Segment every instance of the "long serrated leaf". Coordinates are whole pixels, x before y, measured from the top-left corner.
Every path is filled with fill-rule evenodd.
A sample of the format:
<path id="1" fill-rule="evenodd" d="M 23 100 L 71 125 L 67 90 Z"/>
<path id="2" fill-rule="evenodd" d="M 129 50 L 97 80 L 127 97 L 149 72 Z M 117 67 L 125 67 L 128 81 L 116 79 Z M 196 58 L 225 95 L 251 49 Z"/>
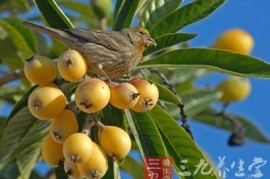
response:
<path id="1" fill-rule="evenodd" d="M 117 126 L 124 129 L 125 130 L 127 130 L 125 123 L 123 112 L 123 111 L 109 104 L 102 110 L 102 122 L 106 125 L 110 125 Z"/>
<path id="2" fill-rule="evenodd" d="M 10 39 L 14 45 L 17 49 L 17 50 L 21 52 L 24 58 L 26 58 L 33 54 L 33 52 L 29 46 L 27 42 L 27 38 L 26 40 L 23 35 L 12 25 L 7 21 L 3 20 L 0 19 L 0 26 L 1 26 L 6 30 L 8 34 Z"/>
<path id="3" fill-rule="evenodd" d="M 29 96 L 32 92 L 37 86 L 38 85 L 31 87 L 25 94 L 14 106 L 9 116 L 9 120 L 11 118 L 22 109 L 26 107 L 28 104 L 28 98 Z M 0 137 L 1 139 L 1 134 Z"/>
<path id="4" fill-rule="evenodd" d="M 176 32 L 177 31 L 189 24 L 196 22 L 208 16 L 209 15 L 226 1 L 224 0 L 197 0 L 175 11 L 169 15 L 159 23 L 157 23 L 153 25 L 149 28 L 150 33 L 152 37 L 156 37 L 160 36 L 164 34 Z"/>
<path id="5" fill-rule="evenodd" d="M 11 24 L 17 29 L 24 38 L 30 49 L 34 52 L 38 51 L 37 50 L 37 47 L 36 38 L 34 34 L 34 32 L 29 29 L 23 27 L 22 22 L 21 20 L 16 18 L 11 18 L 13 19 L 8 19 L 8 20 L 10 23 Z"/>
<path id="6" fill-rule="evenodd" d="M 142 164 L 138 162 L 138 161 L 131 157 L 127 156 L 121 165 L 121 167 L 119 167 L 133 176 L 133 178 L 138 179 L 142 179 L 143 177 L 143 168 Z"/>
<path id="7" fill-rule="evenodd" d="M 138 6 L 140 2 L 141 1 L 135 0 L 137 1 L 131 0 L 124 0 L 122 3 L 122 4 L 118 11 L 119 11 L 117 15 L 114 20 L 113 26 L 113 30 L 121 30 L 123 28 L 130 27 L 131 24 L 135 14 Z"/>
<path id="8" fill-rule="evenodd" d="M 188 49 L 181 49 L 169 52 L 161 55 L 150 60 L 144 62 L 140 64 L 139 68 L 151 67 L 164 66 L 191 66 L 200 68 L 204 68 L 221 72 L 228 73 L 234 75 L 244 76 L 251 77 L 270 78 L 270 65 L 267 63 L 253 57 L 239 54 L 227 51 L 213 49 L 193 48 Z"/>
<path id="9" fill-rule="evenodd" d="M 9 119 L 2 133 L 0 140 L 0 163 L 1 163 L 11 157 L 12 158 L 16 156 L 11 154 L 20 146 L 20 143 L 27 134 L 29 129 L 34 125 L 37 119 L 34 118 L 30 113 L 27 106 L 24 108 L 19 111 L 21 112 L 16 113 L 13 117 Z M 0 165 L 0 169 L 1 168 L 5 166 Z"/>
<path id="10" fill-rule="evenodd" d="M 67 29 L 72 28 L 74 27 L 70 20 L 68 18 L 62 11 L 58 6 L 55 1 L 56 0 L 34 0 L 40 11 L 42 15 L 50 27 L 63 29 Z"/>
<path id="11" fill-rule="evenodd" d="M 249 119 L 245 118 L 245 117 L 234 114 L 229 114 L 231 113 L 226 112 L 226 115 L 232 116 L 241 122 L 241 123 L 245 129 L 245 137 L 253 141 L 261 143 L 268 143 L 270 142 L 270 138 L 265 135 L 260 128 Z M 194 120 L 216 127 L 217 127 L 217 122 L 215 119 L 217 118 L 216 114 L 219 112 L 211 108 L 211 110 L 205 110 L 204 112 L 193 117 Z M 232 129 L 230 122 L 224 119 L 224 120 L 221 118 L 218 123 L 218 127 L 228 131 L 231 131 Z"/>
<path id="12" fill-rule="evenodd" d="M 58 4 L 65 7 L 77 12 L 81 14 L 80 15 L 87 17 L 90 19 L 94 18 L 95 15 L 91 8 L 91 7 L 87 1 L 87 3 L 74 0 L 67 0 L 63 1 L 59 1 Z"/>
<path id="13" fill-rule="evenodd" d="M 195 115 L 199 113 L 208 108 L 210 104 L 217 101 L 222 97 L 222 93 L 221 93 L 218 91 L 209 89 L 205 89 L 203 90 L 194 90 L 188 93 L 182 95 L 182 101 L 185 106 L 185 110 L 186 114 L 190 117 Z"/>
<path id="14" fill-rule="evenodd" d="M 161 22 L 167 15 L 171 13 L 178 7 L 182 0 L 149 0 L 149 1 L 141 16 L 139 24 L 144 27 L 149 28 L 154 24 Z"/>
<path id="15" fill-rule="evenodd" d="M 168 113 L 159 106 L 155 106 L 152 110 L 148 112 L 148 113 L 154 121 L 163 137 L 166 141 L 166 148 L 170 149 L 168 151 L 171 157 L 173 157 L 175 163 L 174 165 L 180 166 L 184 166 L 186 170 L 184 171 L 189 171 L 191 175 L 187 178 L 207 178 L 209 179 L 214 178 L 216 179 L 217 177 L 211 173 L 209 175 L 205 175 L 200 172 L 196 172 L 197 166 L 202 159 L 206 163 L 205 170 L 209 171 L 211 169 L 210 165 L 207 160 L 207 159 L 198 147 L 186 132 L 177 123 L 174 118 L 171 117 L 169 113 Z M 184 160 L 188 162 L 182 163 L 180 162 Z"/>
<path id="16" fill-rule="evenodd" d="M 165 148 L 162 140 L 157 127 L 154 122 L 154 119 L 147 113 L 139 113 L 126 110 L 125 109 L 125 114 L 129 125 L 131 129 L 136 141 L 143 158 L 147 156 L 151 157 L 156 156 L 162 157 L 167 156 L 166 150 Z"/>
<path id="17" fill-rule="evenodd" d="M 30 115 L 29 111 L 26 107 L 10 119 L 9 120 L 4 129 L 2 132 L 2 135 L 0 139 L 0 163 L 9 157 L 19 145 L 20 141 L 27 132 L 28 129 L 32 126 L 36 119 Z M 0 168 L 2 167 L 1 165 Z"/>
<path id="18" fill-rule="evenodd" d="M 21 141 L 19 146 L 13 154 L 14 155 L 16 156 L 16 161 L 20 174 L 20 178 L 28 178 L 31 174 L 32 170 L 37 162 L 40 155 L 41 150 L 41 146 L 43 142 L 43 140 L 48 133 L 49 131 L 49 127 L 50 123 L 51 122 L 47 121 L 36 120 L 34 125 L 27 131 L 27 133 Z"/>
<path id="19" fill-rule="evenodd" d="M 22 58 L 19 56 L 18 51 L 16 47 L 13 43 L 9 38 L 7 38 L 3 40 L 0 40 L 0 44 L 1 48 L 0 47 L 1 60 L 2 64 L 4 64 L 8 66 L 11 70 L 14 70 L 20 68 L 24 65 Z"/>
<path id="20" fill-rule="evenodd" d="M 146 50 L 144 54 L 146 55 L 157 51 L 171 46 L 179 44 L 179 43 L 187 41 L 192 39 L 197 36 L 196 34 L 180 33 L 169 33 L 171 34 L 166 34 L 155 39 L 155 40 L 158 45 L 155 47 L 150 47 Z"/>
<path id="21" fill-rule="evenodd" d="M 15 161 L 11 162 L 6 166 L 6 167 L 1 170 L 0 171 L 0 178 L 3 179 L 10 179 L 17 178 L 19 174 L 19 171 Z"/>
<path id="22" fill-rule="evenodd" d="M 121 177 L 120 178 L 119 165 L 117 164 L 118 163 L 111 160 L 108 160 L 108 169 L 106 173 L 103 177 L 103 178 L 107 179 L 105 178 L 112 179 L 120 179 Z"/>
<path id="23" fill-rule="evenodd" d="M 19 172 L 16 178 L 28 178 L 31 174 L 33 168 L 38 160 L 40 155 L 41 145 L 44 137 L 48 134 L 50 122 L 48 121 L 43 121 L 33 118 L 29 111 L 27 107 L 23 109 L 12 118 L 8 120 L 10 120 L 8 124 L 4 129 L 3 135 L 0 140 L 1 144 L 0 145 L 1 149 L 0 150 L 0 156 L 5 156 L 0 159 L 0 170 L 5 167 L 11 161 L 15 161 Z"/>
<path id="24" fill-rule="evenodd" d="M 181 84 L 189 81 L 195 79 L 203 77 L 210 74 L 210 71 L 203 69 L 199 69 L 192 67 L 179 67 L 175 69 L 169 74 L 168 79 L 171 83 L 177 85 L 181 85 Z"/>
<path id="25" fill-rule="evenodd" d="M 113 25 L 115 23 L 115 19 L 116 19 L 121 9 L 121 7 L 122 7 L 124 2 L 126 1 L 124 0 L 116 0 L 116 2 L 114 10 L 114 20 Z"/>
<path id="26" fill-rule="evenodd" d="M 211 104 L 218 101 L 221 97 L 222 95 L 223 94 L 218 91 L 209 89 L 203 89 L 199 90 L 191 90 L 181 95 L 182 99 L 182 103 L 184 104 L 184 110 L 188 117 L 191 117 L 198 114 L 207 109 L 208 109 Z M 167 111 L 174 117 L 177 119 L 181 116 L 180 115 L 179 107 L 170 105 L 167 106 Z"/>

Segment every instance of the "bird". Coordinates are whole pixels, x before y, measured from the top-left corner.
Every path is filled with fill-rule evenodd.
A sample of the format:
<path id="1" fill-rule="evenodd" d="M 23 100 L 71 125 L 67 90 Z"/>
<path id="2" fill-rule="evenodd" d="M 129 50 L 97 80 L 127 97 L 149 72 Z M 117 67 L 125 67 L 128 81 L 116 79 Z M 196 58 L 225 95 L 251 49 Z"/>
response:
<path id="1" fill-rule="evenodd" d="M 143 52 L 150 46 L 156 46 L 157 44 L 155 40 L 151 37 L 147 29 L 140 27 L 124 28 L 118 31 L 106 30 L 97 30 L 86 28 L 62 29 L 58 29 L 45 26 L 38 25 L 24 20 L 23 25 L 26 27 L 38 32 L 47 34 L 55 38 L 69 48 L 77 51 L 86 59 L 88 66 L 88 73 L 97 76 L 102 77 L 107 77 L 111 79 L 116 79 L 132 72 L 143 58 Z"/>

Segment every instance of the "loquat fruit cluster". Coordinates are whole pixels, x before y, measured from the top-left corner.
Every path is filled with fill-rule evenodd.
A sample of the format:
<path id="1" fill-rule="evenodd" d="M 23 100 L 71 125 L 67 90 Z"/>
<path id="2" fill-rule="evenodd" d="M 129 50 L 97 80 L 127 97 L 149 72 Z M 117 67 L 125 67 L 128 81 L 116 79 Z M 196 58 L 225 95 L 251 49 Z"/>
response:
<path id="1" fill-rule="evenodd" d="M 42 156 L 45 162 L 52 167 L 63 166 L 65 171 L 70 178 L 93 178 L 97 179 L 104 176 L 108 168 L 108 159 L 116 160 L 124 158 L 129 152 L 131 148 L 131 140 L 129 134 L 124 130 L 115 126 L 105 126 L 99 120 L 94 123 L 99 128 L 98 137 L 94 142 L 89 132 L 80 132 L 77 116 L 79 111 L 87 114 L 97 113 L 109 104 L 119 109 L 130 109 L 136 112 L 145 112 L 150 110 L 156 105 L 159 95 L 156 85 L 149 82 L 139 77 L 133 77 L 127 81 L 123 82 L 106 82 L 99 78 L 88 77 L 87 74 L 88 67 L 85 59 L 80 53 L 74 50 L 69 50 L 65 52 L 55 61 L 43 56 L 34 56 L 26 60 L 24 69 L 26 78 L 31 82 L 37 85 L 30 95 L 28 101 L 29 110 L 34 117 L 41 120 L 51 120 L 50 130 L 42 146 Z M 74 98 L 68 98 L 61 89 L 61 85 L 55 82 L 59 77 L 70 83 L 79 83 L 74 93 Z M 70 104 L 75 104 L 76 110 L 70 108 Z"/>

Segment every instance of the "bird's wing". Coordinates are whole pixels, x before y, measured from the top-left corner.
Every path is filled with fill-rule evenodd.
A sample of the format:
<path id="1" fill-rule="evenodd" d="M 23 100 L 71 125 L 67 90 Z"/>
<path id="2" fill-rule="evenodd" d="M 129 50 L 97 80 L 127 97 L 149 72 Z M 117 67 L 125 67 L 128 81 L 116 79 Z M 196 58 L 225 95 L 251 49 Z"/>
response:
<path id="1" fill-rule="evenodd" d="M 110 50 L 114 51 L 118 51 L 122 49 L 124 47 L 130 46 L 131 45 L 126 37 L 123 36 L 120 32 L 114 31 L 91 30 L 90 30 L 91 29 L 70 29 L 64 31 L 72 37 L 83 42 L 88 43 L 86 42 L 94 43 L 109 49 Z"/>

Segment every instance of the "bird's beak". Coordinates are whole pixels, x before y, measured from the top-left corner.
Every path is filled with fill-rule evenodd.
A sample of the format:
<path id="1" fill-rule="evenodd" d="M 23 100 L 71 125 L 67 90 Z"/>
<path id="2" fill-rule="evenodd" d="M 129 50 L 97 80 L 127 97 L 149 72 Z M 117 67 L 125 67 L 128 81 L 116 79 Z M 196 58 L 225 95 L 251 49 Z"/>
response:
<path id="1" fill-rule="evenodd" d="M 157 46 L 157 45 L 156 41 L 152 38 L 148 38 L 147 40 L 148 46 Z"/>

